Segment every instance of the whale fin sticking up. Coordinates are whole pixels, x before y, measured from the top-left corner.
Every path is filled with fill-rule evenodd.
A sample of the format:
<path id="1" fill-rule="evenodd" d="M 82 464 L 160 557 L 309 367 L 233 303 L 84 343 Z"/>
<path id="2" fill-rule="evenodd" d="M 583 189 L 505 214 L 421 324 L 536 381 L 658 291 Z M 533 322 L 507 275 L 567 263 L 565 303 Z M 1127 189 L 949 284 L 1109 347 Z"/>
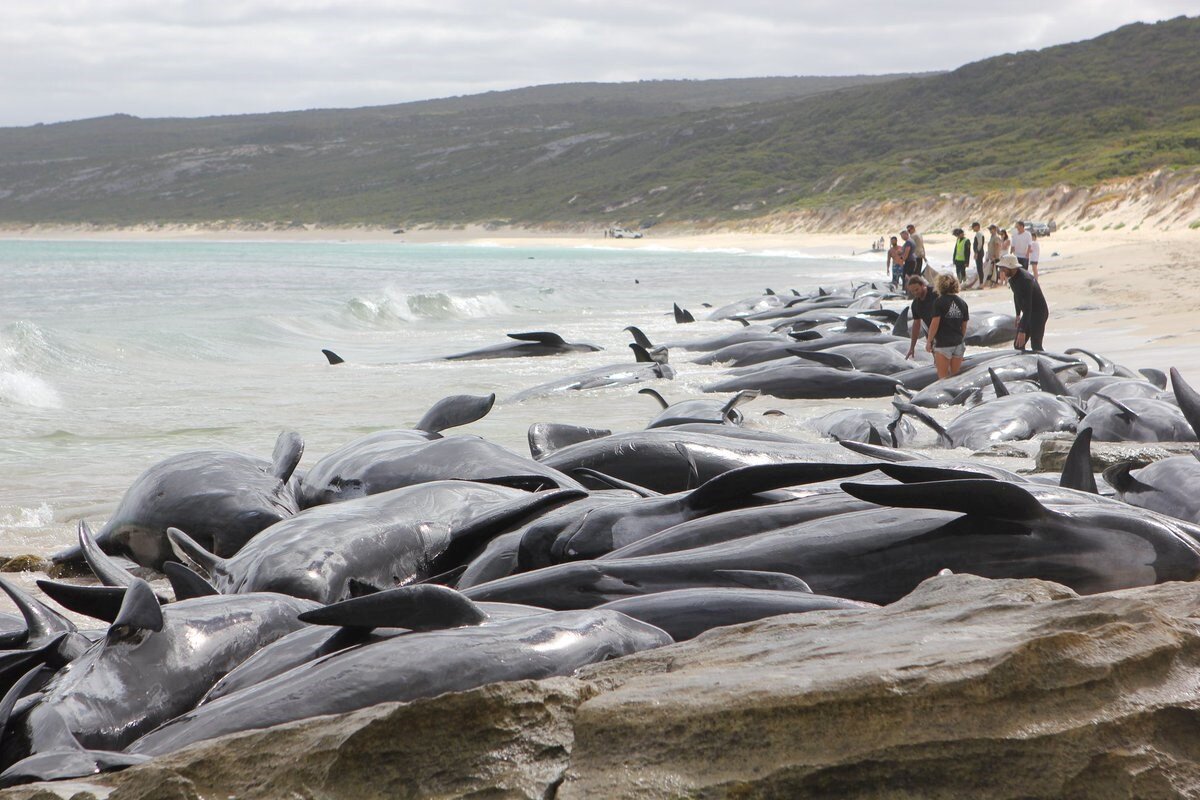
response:
<path id="1" fill-rule="evenodd" d="M 982 395 L 982 390 L 978 387 L 969 387 L 964 389 L 960 392 L 951 400 L 950 405 L 965 405 L 967 401 L 973 398 L 979 399 Z"/>
<path id="2" fill-rule="evenodd" d="M 901 310 L 894 323 L 892 333 L 897 336 L 906 337 L 910 335 L 909 320 L 910 307 L 906 304 Z"/>
<path id="3" fill-rule="evenodd" d="M 622 330 L 630 333 L 636 343 L 648 351 L 654 347 L 651 341 L 644 333 L 641 329 L 636 326 L 628 326 Z"/>
<path id="4" fill-rule="evenodd" d="M 853 364 L 851 360 L 844 355 L 822 351 L 809 351 L 789 348 L 787 352 L 794 356 L 826 366 L 841 369 L 854 369 Z"/>
<path id="5" fill-rule="evenodd" d="M 1001 397 L 1009 396 L 1010 392 L 1005 384 L 995 371 L 994 368 L 989 367 L 988 371 L 996 396 Z M 1039 366 L 1042 364 L 1039 358 Z"/>
<path id="6" fill-rule="evenodd" d="M 1127 405 L 1100 392 L 1095 392 L 1093 396 L 1109 403 L 1117 409 L 1119 418 L 1127 424 L 1133 424 L 1139 417 L 1138 413 Z"/>
<path id="7" fill-rule="evenodd" d="M 25 694 L 26 689 L 38 675 L 42 668 L 40 663 L 24 673 L 8 688 L 0 702 L 0 731 L 7 730 L 9 722 L 17 703 Z"/>
<path id="8" fill-rule="evenodd" d="M 725 504 L 743 501 L 751 495 L 784 487 L 807 484 L 858 475 L 875 470 L 876 464 L 846 464 L 795 462 L 753 465 L 730 470 L 712 478 L 690 493 L 684 501 L 689 508 L 698 509 L 714 508 Z"/>
<path id="9" fill-rule="evenodd" d="M 225 560 L 206 550 L 182 531 L 173 527 L 167 527 L 167 536 L 174 552 L 182 559 L 187 559 L 204 570 L 211 576 L 224 571 Z"/>
<path id="10" fill-rule="evenodd" d="M 167 577 L 173 590 L 176 601 L 205 596 L 212 596 L 220 593 L 201 576 L 180 562 L 166 561 L 163 565 L 163 570 Z"/>
<path id="11" fill-rule="evenodd" d="M 722 407 L 721 414 L 722 419 L 727 423 L 731 423 L 735 420 L 733 414 L 736 408 L 762 395 L 761 390 L 755 389 L 748 389 L 746 390 L 741 390 Z"/>
<path id="12" fill-rule="evenodd" d="M 110 624 L 116 621 L 128 587 L 118 586 L 99 586 L 72 584 L 40 579 L 35 582 L 43 592 L 61 606 L 75 613 L 84 615 Z"/>
<path id="13" fill-rule="evenodd" d="M 693 456 L 685 445 L 677 441 L 674 446 L 678 453 L 682 456 L 686 463 L 688 472 L 686 480 L 684 484 L 685 490 L 692 490 L 698 487 L 701 483 L 699 475 L 699 469 Z"/>
<path id="14" fill-rule="evenodd" d="M 450 532 L 450 541 L 443 551 L 428 564 L 428 573 L 433 574 L 445 572 L 465 562 L 479 549 L 498 534 L 506 531 L 533 516 L 587 496 L 587 492 L 582 489 L 555 489 L 531 493 L 506 503 L 472 520 L 468 523 Z"/>
<path id="15" fill-rule="evenodd" d="M 77 526 L 77 537 L 80 549 L 87 564 L 97 578 L 105 587 L 127 587 L 137 578 L 118 564 L 110 557 L 102 551 L 94 537 L 90 528 L 85 521 L 80 520 Z"/>
<path id="16" fill-rule="evenodd" d="M 928 460 L 926 456 L 898 449 L 894 447 L 879 446 L 847 440 L 837 442 L 843 447 L 851 451 L 888 463 L 903 463 Z"/>
<path id="17" fill-rule="evenodd" d="M 867 443 L 872 445 L 881 446 L 885 444 L 883 437 L 873 423 L 869 424 L 869 430 L 867 438 Z"/>
<path id="18" fill-rule="evenodd" d="M 564 345 L 568 343 L 558 333 L 543 331 L 528 332 L 508 333 L 507 337 L 518 341 L 533 342 L 548 345 Z"/>
<path id="19" fill-rule="evenodd" d="M 681 308 L 678 304 L 673 304 L 673 309 L 675 322 L 678 324 L 694 323 L 695 319 L 691 312 Z"/>
<path id="20" fill-rule="evenodd" d="M 965 468 L 954 468 L 920 464 L 919 462 L 903 462 L 899 463 L 885 463 L 876 465 L 880 472 L 901 483 L 924 483 L 936 481 L 976 479 L 977 480 L 995 480 L 994 476 L 984 473 Z"/>
<path id="21" fill-rule="evenodd" d="M 1079 431 L 1068 453 L 1062 473 L 1059 485 L 1064 488 L 1068 488 L 1099 495 L 1099 491 L 1092 468 L 1090 447 L 1093 433 L 1092 428 L 1088 427 Z"/>
<path id="22" fill-rule="evenodd" d="M 826 291 L 823 287 L 819 287 L 818 293 L 818 297 L 823 297 L 827 296 L 828 293 Z"/>
<path id="23" fill-rule="evenodd" d="M 1042 505 L 1033 495 L 1016 484 L 997 480 L 964 479 L 938 481 L 926 483 L 892 485 L 843 483 L 841 488 L 854 497 L 883 506 L 933 509 L 1013 520 L 1025 520 L 1040 519 L 1053 513 Z"/>
<path id="24" fill-rule="evenodd" d="M 1063 351 L 1068 355 L 1081 354 L 1090 358 L 1096 363 L 1099 370 L 1102 374 L 1114 374 L 1115 366 L 1111 361 L 1090 351 L 1078 347 L 1074 347 Z"/>
<path id="25" fill-rule="evenodd" d="M 738 317 L 740 318 L 733 318 L 733 320 L 739 322 L 742 326 L 746 328 L 750 327 L 750 323 L 748 320 Z"/>
<path id="26" fill-rule="evenodd" d="M 1146 464 L 1136 461 L 1129 460 L 1120 462 L 1105 469 L 1102 474 L 1105 480 L 1117 493 L 1118 497 L 1128 492 L 1152 489 L 1148 485 L 1138 480 L 1131 474 L 1133 470 L 1140 469 Z"/>
<path id="27" fill-rule="evenodd" d="M 298 619 L 309 624 L 338 626 L 362 630 L 378 628 L 403 628 L 415 631 L 430 631 L 478 625 L 487 620 L 487 614 L 475 603 L 453 589 L 435 584 L 417 584 L 384 591 L 332 604 L 300 614 Z"/>
<path id="28" fill-rule="evenodd" d="M 911 415 L 934 431 L 937 435 L 942 446 L 952 448 L 956 446 L 946 429 L 925 411 L 910 403 L 893 399 L 893 405 L 904 414 Z"/>
<path id="29" fill-rule="evenodd" d="M 1036 379 L 1041 391 L 1060 396 L 1070 396 L 1066 386 L 1046 361 L 1046 360 L 1038 356 Z"/>
<path id="30" fill-rule="evenodd" d="M 416 425 L 414 429 L 430 433 L 439 433 L 447 429 L 464 425 L 477 421 L 487 415 L 494 406 L 496 395 L 492 393 L 484 396 L 455 395 L 442 398 L 431 406 Z"/>
<path id="31" fill-rule="evenodd" d="M 1185 418 L 1192 428 L 1194 433 L 1200 438 L 1200 394 L 1184 381 L 1178 369 L 1171 367 L 1170 372 L 1171 382 L 1174 395 Z"/>
<path id="32" fill-rule="evenodd" d="M 764 295 L 768 296 L 772 296 L 776 294 L 774 290 L 768 287 L 764 290 Z"/>
<path id="33" fill-rule="evenodd" d="M 70 621 L 5 579 L 0 578 L 0 589 L 6 593 L 24 619 L 26 626 L 26 635 L 24 641 L 27 647 L 36 647 L 64 633 L 74 633 L 77 629 Z"/>
<path id="34" fill-rule="evenodd" d="M 712 572 L 715 576 L 731 581 L 747 588 L 812 593 L 811 587 L 803 580 L 790 574 L 755 570 L 741 570 L 723 569 Z"/>
<path id="35" fill-rule="evenodd" d="M 160 632 L 164 625 L 164 618 L 160 604 L 149 584 L 141 580 L 135 580 L 125 591 L 121 606 L 116 618 L 110 626 L 105 638 L 106 645 L 111 645 L 129 639 L 140 631 Z"/>
<path id="36" fill-rule="evenodd" d="M 643 388 L 638 391 L 638 394 L 644 395 L 652 397 L 659 402 L 663 410 L 669 408 L 669 404 L 658 391 L 651 388 Z"/>
<path id="37" fill-rule="evenodd" d="M 322 352 L 327 359 L 329 365 L 336 365 L 344 363 L 344 359 L 332 351 L 327 349 L 322 349 Z"/>
<path id="38" fill-rule="evenodd" d="M 847 332 L 880 333 L 881 329 L 879 325 L 869 320 L 855 316 L 845 319 L 845 328 Z"/>
<path id="39" fill-rule="evenodd" d="M 657 346 L 648 350 L 635 342 L 628 345 L 634 353 L 636 363 L 653 363 L 664 365 L 669 362 L 669 352 L 667 348 L 661 346 Z"/>
<path id="40" fill-rule="evenodd" d="M 582 479 L 587 479 L 606 488 L 629 490 L 643 497 L 652 497 L 661 496 L 661 493 L 655 491 L 587 467 L 578 467 L 571 470 L 572 475 Z"/>
<path id="41" fill-rule="evenodd" d="M 602 438 L 612 435 L 612 431 L 607 429 L 597 429 L 561 423 L 534 423 L 528 430 L 527 437 L 531 455 L 536 461 L 560 449 L 570 445 Z"/>
<path id="42" fill-rule="evenodd" d="M 1144 376 L 1149 382 L 1156 386 L 1161 390 L 1165 390 L 1167 386 L 1167 374 L 1158 369 L 1150 368 L 1142 368 L 1137 371 Z"/>
<path id="43" fill-rule="evenodd" d="M 794 330 L 787 332 L 789 337 L 798 342 L 811 341 L 824 338 L 820 332 L 816 330 L 809 330 L 808 329 L 798 331 Z M 789 326 L 786 324 L 779 327 L 781 328 Z"/>
<path id="44" fill-rule="evenodd" d="M 272 465 L 271 472 L 282 483 L 288 483 L 304 452 L 304 442 L 299 433 L 292 431 L 282 431 L 277 438 L 272 457 Z"/>

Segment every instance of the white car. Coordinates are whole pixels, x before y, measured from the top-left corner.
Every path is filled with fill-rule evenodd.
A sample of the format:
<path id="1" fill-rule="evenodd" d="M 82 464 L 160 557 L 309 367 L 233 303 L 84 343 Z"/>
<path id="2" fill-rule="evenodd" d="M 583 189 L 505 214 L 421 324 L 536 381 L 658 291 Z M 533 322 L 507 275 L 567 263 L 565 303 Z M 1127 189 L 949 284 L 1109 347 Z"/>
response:
<path id="1" fill-rule="evenodd" d="M 643 233 L 636 231 L 630 231 L 621 227 L 614 227 L 610 229 L 609 234 L 611 238 L 624 238 L 639 239 L 643 237 Z"/>

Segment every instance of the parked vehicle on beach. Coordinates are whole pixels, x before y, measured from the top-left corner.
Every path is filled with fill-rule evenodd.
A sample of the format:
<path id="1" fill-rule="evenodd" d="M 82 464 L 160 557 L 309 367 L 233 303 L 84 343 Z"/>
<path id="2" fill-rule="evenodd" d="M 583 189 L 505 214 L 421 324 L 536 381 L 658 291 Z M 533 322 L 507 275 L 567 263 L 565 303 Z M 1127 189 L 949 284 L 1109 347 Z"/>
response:
<path id="1" fill-rule="evenodd" d="M 1049 222 L 1038 222 L 1030 221 L 1026 222 L 1026 227 L 1033 233 L 1040 237 L 1046 237 L 1058 229 L 1056 224 L 1053 220 Z"/>
<path id="2" fill-rule="evenodd" d="M 643 234 L 638 231 L 631 231 L 619 226 L 615 226 L 609 229 L 609 236 L 612 238 L 625 238 L 638 239 L 643 238 Z"/>

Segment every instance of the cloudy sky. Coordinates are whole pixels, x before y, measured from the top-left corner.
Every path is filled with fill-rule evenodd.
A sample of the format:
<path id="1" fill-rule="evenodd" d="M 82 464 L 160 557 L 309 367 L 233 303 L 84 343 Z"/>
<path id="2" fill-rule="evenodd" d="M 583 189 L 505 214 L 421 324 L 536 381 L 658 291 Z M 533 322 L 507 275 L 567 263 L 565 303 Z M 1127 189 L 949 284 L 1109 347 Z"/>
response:
<path id="1" fill-rule="evenodd" d="M 0 0 L 0 126 L 27 125 L 123 112 L 143 116 L 197 116 L 320 107 L 359 107 L 557 82 L 899 72 L 950 69 L 990 55 L 1090 38 L 1126 23 L 1200 14 L 1200 0 L 1000 0 L 977 4 L 939 0 L 914 0 L 906 5 L 880 0 L 339 0 Z"/>

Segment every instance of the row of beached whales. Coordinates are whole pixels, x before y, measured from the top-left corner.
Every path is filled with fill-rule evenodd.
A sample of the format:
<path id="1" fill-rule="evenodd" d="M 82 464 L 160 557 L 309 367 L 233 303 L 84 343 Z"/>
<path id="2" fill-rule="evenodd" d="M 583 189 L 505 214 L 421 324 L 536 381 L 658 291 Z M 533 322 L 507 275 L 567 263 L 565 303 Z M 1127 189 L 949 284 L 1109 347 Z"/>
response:
<path id="1" fill-rule="evenodd" d="M 1118 464 L 1097 480 L 1089 456 L 1092 438 L 1194 441 L 1200 424 L 1200 397 L 1178 373 L 1135 372 L 1091 354 L 1094 369 L 1071 353 L 1033 355 L 998 352 L 976 356 L 960 377 L 893 383 L 894 413 L 843 410 L 819 422 L 837 442 L 812 442 L 745 427 L 739 405 L 763 386 L 747 387 L 731 399 L 695 398 L 664 406 L 644 430 L 618 433 L 545 422 L 529 428 L 530 458 L 475 436 L 444 433 L 488 414 L 495 397 L 451 396 L 435 404 L 414 428 L 373 433 L 343 445 L 300 474 L 303 439 L 283 432 L 270 461 L 228 451 L 191 452 L 164 459 L 137 478 L 97 535 L 80 522 L 77 546 L 55 560 L 86 562 L 100 585 L 39 581 L 42 591 L 64 607 L 100 622 L 82 630 L 38 599 L 1 580 L 22 615 L 0 617 L 1 783 L 81 776 L 137 763 L 224 734 L 505 681 L 571 674 L 584 665 L 687 639 L 715 627 L 822 608 L 857 614 L 896 600 L 939 571 L 1053 580 L 1087 593 L 1200 577 L 1200 457 L 1178 455 L 1140 468 Z M 971 447 L 1053 430 L 1079 430 L 1062 475 L 1021 475 L 981 462 L 901 449 L 915 420 L 933 426 L 942 444 Z M 751 299 L 714 312 L 751 322 L 734 334 L 745 338 L 763 312 L 784 313 L 815 302 L 831 318 L 807 328 L 790 327 L 790 348 L 845 336 L 862 309 L 829 292 L 813 298 Z M 924 409 L 954 403 L 968 407 L 943 428 Z M 860 331 L 881 341 L 848 343 L 892 350 L 891 333 Z M 146 583 L 150 570 L 166 574 L 171 591 Z M 669 344 L 717 352 L 713 339 Z M 815 364 L 834 373 L 863 371 L 854 365 Z M 647 341 L 639 345 L 650 358 L 663 353 Z"/>

